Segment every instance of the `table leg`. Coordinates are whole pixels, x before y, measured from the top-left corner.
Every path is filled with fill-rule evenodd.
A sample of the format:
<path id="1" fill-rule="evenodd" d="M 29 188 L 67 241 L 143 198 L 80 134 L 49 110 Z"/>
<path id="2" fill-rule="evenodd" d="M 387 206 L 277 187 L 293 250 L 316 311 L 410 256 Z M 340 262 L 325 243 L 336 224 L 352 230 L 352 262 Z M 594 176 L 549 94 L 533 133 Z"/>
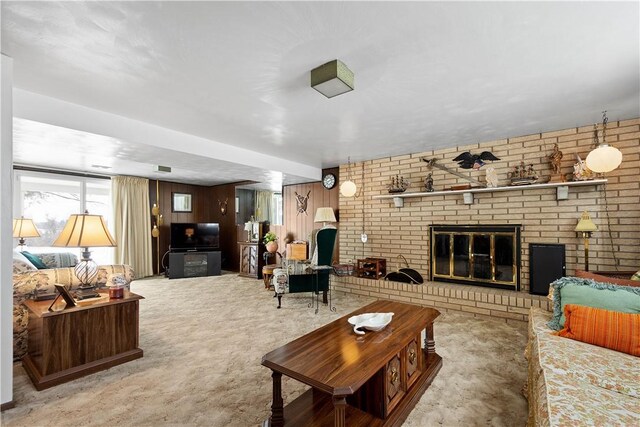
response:
<path id="1" fill-rule="evenodd" d="M 272 413 L 270 417 L 270 426 L 275 427 L 280 427 L 284 426 L 283 401 L 281 391 L 281 382 L 282 374 L 278 372 L 274 371 L 272 372 L 273 386 L 272 408 Z"/>
<path id="2" fill-rule="evenodd" d="M 345 427 L 346 400 L 346 396 L 333 396 L 334 414 L 334 427 Z"/>
<path id="3" fill-rule="evenodd" d="M 426 327 L 425 331 L 425 335 L 424 346 L 427 351 L 427 354 L 434 354 L 435 352 L 435 342 L 433 330 L 433 322 Z"/>

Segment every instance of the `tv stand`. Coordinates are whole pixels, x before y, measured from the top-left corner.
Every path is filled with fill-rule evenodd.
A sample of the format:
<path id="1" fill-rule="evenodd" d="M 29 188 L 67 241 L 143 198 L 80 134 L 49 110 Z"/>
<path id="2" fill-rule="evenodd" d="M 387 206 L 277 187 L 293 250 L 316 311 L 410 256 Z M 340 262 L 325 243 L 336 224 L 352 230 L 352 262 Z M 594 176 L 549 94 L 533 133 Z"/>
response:
<path id="1" fill-rule="evenodd" d="M 221 274 L 221 251 L 196 251 L 174 252 L 169 252 L 169 279 L 208 276 L 215 276 Z"/>

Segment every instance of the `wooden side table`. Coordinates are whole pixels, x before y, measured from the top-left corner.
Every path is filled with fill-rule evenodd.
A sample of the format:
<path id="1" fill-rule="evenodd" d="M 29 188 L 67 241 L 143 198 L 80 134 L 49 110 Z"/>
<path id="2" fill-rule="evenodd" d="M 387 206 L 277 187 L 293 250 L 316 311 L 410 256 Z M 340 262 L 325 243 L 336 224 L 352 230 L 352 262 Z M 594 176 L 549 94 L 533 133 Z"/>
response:
<path id="1" fill-rule="evenodd" d="M 65 305 L 64 301 L 56 304 L 57 311 L 47 311 L 51 301 L 40 301 L 28 300 L 23 303 L 29 309 L 28 338 L 28 353 L 22 360 L 24 368 L 38 391 L 142 357 L 144 352 L 139 347 L 139 302 L 143 297 L 125 290 L 124 299 L 109 299 L 108 293 L 101 292 L 101 298 L 80 302 L 79 306 L 62 309 Z"/>

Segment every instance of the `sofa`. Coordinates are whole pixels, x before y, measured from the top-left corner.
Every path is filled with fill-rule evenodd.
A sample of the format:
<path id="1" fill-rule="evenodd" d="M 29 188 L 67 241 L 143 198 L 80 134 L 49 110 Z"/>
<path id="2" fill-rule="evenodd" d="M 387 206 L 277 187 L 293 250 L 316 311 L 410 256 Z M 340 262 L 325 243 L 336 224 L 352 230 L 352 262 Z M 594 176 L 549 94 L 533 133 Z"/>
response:
<path id="1" fill-rule="evenodd" d="M 54 268 L 17 272 L 13 274 L 13 331 L 14 361 L 20 360 L 27 353 L 28 331 L 28 311 L 22 302 L 28 299 L 32 299 L 41 294 L 50 294 L 55 293 L 55 284 L 62 284 L 71 290 L 76 289 L 80 284 L 71 267 L 65 268 Z M 133 269 L 127 265 L 103 265 L 98 267 L 98 274 L 92 283 L 99 288 L 105 287 L 109 275 L 122 275 L 126 280 L 127 289 L 134 276 Z"/>
<path id="2" fill-rule="evenodd" d="M 639 425 L 640 415 L 640 357 L 561 336 L 554 328 L 559 320 L 556 312 L 551 312 L 538 308 L 531 308 L 529 313 L 528 340 L 525 355 L 528 361 L 528 380 L 524 390 L 529 403 L 528 426 L 599 425 Z M 612 291 L 615 286 L 606 282 L 596 282 L 590 278 L 564 278 L 552 283 L 554 310 L 558 310 L 562 286 L 569 281 L 573 280 L 591 291 L 597 290 Z M 616 293 L 626 295 L 625 301 L 638 300 L 638 291 L 628 291 L 636 288 L 626 287 L 622 291 L 618 285 Z M 637 316 L 638 304 L 626 312 Z M 602 330 L 605 326 L 598 321 L 595 326 Z M 599 308 L 596 303 L 583 308 Z M 571 309 L 570 301 L 566 304 Z"/>

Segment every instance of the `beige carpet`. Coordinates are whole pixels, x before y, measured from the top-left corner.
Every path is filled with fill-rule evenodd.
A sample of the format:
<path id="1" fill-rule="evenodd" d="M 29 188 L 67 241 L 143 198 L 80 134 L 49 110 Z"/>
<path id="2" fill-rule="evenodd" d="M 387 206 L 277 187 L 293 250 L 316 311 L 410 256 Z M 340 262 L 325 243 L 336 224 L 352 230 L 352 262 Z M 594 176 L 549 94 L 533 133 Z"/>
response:
<path id="1" fill-rule="evenodd" d="M 15 365 L 14 397 L 18 407 L 2 412 L 2 425 L 15 426 L 149 426 L 154 425 L 255 426 L 268 416 L 271 396 L 270 371 L 260 365 L 261 355 L 295 338 L 368 303 L 372 299 L 349 296 L 333 296 L 338 313 L 332 313 L 324 306 L 316 316 L 307 306 L 308 294 L 285 295 L 282 310 L 276 310 L 276 301 L 260 282 L 229 274 L 217 277 L 174 280 L 150 279 L 134 282 L 131 289 L 147 298 L 141 302 L 140 345 L 144 352 L 144 358 L 40 392 L 36 391 L 20 365 Z M 526 366 L 523 354 L 527 330 L 502 323 L 453 314 L 443 314 L 435 324 L 436 350 L 444 359 L 443 368 L 405 422 L 405 426 L 458 425 L 518 426 L 526 423 L 526 402 L 519 392 L 526 376 Z M 293 380 L 283 378 L 284 402 L 290 401 L 305 390 L 305 386 Z"/>

